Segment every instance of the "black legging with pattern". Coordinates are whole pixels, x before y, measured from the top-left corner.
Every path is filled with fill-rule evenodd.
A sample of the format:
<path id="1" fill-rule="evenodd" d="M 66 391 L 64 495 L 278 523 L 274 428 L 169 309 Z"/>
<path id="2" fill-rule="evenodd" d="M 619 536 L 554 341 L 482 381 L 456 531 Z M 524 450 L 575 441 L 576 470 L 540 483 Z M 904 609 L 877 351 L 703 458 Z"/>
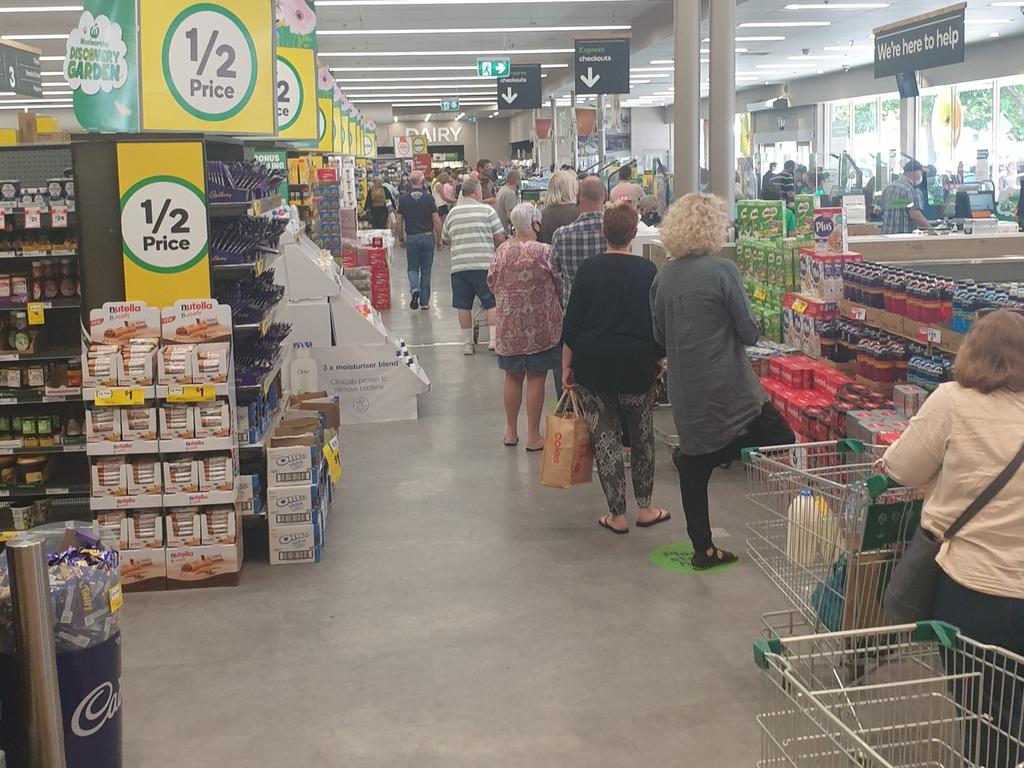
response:
<path id="1" fill-rule="evenodd" d="M 623 430 L 627 432 L 631 449 L 631 476 L 637 504 L 641 508 L 650 507 L 653 494 L 655 467 L 655 441 L 653 423 L 653 411 L 655 399 L 655 387 L 643 394 L 597 393 L 580 386 L 578 392 L 591 436 L 591 443 L 600 479 L 612 516 L 623 516 L 626 510 L 625 471 L 623 456 Z"/>

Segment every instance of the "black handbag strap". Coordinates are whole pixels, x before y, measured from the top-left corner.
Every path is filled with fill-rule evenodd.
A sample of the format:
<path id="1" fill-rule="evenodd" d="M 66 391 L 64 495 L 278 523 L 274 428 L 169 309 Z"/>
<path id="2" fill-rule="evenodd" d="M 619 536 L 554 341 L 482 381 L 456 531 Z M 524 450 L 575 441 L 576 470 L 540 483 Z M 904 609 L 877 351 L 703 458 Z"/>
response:
<path id="1" fill-rule="evenodd" d="M 1024 463 L 1024 442 L 1021 447 L 1005 468 L 991 482 L 965 510 L 946 532 L 943 538 L 948 541 L 952 538 L 982 509 L 990 503 L 993 499 L 1007 484 Z"/>

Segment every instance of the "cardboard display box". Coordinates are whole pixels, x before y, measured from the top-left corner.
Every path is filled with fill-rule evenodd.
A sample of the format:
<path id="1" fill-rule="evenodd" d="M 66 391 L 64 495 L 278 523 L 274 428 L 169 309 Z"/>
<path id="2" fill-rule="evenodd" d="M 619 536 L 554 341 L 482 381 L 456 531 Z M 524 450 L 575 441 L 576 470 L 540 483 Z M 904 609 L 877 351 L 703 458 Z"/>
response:
<path id="1" fill-rule="evenodd" d="M 167 587 L 165 551 L 161 549 L 127 549 L 120 552 L 120 572 L 122 585 L 125 592 L 162 590 Z"/>
<path id="2" fill-rule="evenodd" d="M 241 538 L 232 544 L 169 548 L 166 550 L 167 588 L 191 588 L 221 586 L 234 586 L 239 583 L 242 559 L 241 554 Z"/>

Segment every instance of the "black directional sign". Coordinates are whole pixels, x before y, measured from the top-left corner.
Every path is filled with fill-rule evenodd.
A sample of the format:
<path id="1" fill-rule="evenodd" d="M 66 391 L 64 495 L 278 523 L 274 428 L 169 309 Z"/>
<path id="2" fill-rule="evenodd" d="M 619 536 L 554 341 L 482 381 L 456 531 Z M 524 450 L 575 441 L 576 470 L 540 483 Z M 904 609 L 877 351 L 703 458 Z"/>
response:
<path id="1" fill-rule="evenodd" d="M 42 95 L 39 52 L 32 49 L 24 48 L 15 44 L 0 42 L 0 91 L 11 92 L 22 95 L 38 97 Z"/>
<path id="2" fill-rule="evenodd" d="M 511 64 L 510 74 L 506 77 L 497 79 L 497 102 L 499 110 L 539 109 L 542 105 L 541 68 L 540 64 Z"/>
<path id="3" fill-rule="evenodd" d="M 965 58 L 965 13 L 966 3 L 962 2 L 934 12 L 874 29 L 874 77 L 878 78 L 964 62 Z"/>
<path id="4" fill-rule="evenodd" d="M 609 39 L 576 40 L 575 49 L 575 93 L 580 94 L 629 94 L 629 72 L 630 40 L 626 38 Z"/>

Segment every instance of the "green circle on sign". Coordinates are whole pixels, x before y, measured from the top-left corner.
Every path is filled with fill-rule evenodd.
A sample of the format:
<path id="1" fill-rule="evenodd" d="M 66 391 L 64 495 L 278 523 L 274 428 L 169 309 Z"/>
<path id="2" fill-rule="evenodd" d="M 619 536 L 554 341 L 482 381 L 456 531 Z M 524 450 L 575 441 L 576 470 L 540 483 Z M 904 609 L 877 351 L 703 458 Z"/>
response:
<path id="1" fill-rule="evenodd" d="M 652 551 L 649 557 L 650 563 L 663 570 L 675 573 L 705 573 L 694 568 L 692 564 L 693 548 L 689 542 L 681 542 L 658 548 Z M 737 565 L 739 561 L 711 569 L 712 572 L 729 570 Z"/>
<path id="2" fill-rule="evenodd" d="M 326 134 L 327 117 L 323 109 L 318 106 L 318 143 L 323 141 Z"/>
<path id="3" fill-rule="evenodd" d="M 258 77 L 258 59 L 254 43 L 249 32 L 238 17 L 226 9 L 211 3 L 198 3 L 183 10 L 172 22 L 164 40 L 162 55 L 163 72 L 168 89 L 181 108 L 194 117 L 213 122 L 223 121 L 235 116 L 249 103 L 255 88 Z M 206 113 L 192 107 L 182 96 L 175 85 L 170 70 L 170 47 L 172 39 L 178 28 L 190 15 L 204 11 L 212 12 L 223 16 L 236 25 L 247 43 L 251 61 L 251 78 L 247 90 L 237 105 L 226 112 L 218 114 Z"/>
<path id="4" fill-rule="evenodd" d="M 122 238 L 122 244 L 124 253 L 134 264 L 147 271 L 165 274 L 173 274 L 186 271 L 207 257 L 209 246 L 207 237 L 207 241 L 196 255 L 186 263 L 172 267 L 162 267 L 156 266 L 138 257 Z M 137 192 L 148 185 L 160 182 L 164 182 L 178 185 L 193 193 L 205 209 L 206 205 L 204 195 L 201 190 L 189 181 L 171 175 L 157 175 L 139 181 L 126 191 L 120 200 L 120 207 L 123 215 L 124 208 L 128 200 Z"/>
<path id="5" fill-rule="evenodd" d="M 279 127 L 279 131 L 284 131 L 291 127 L 298 119 L 301 113 L 304 102 L 304 89 L 301 78 L 298 72 L 292 64 L 281 56 L 277 56 L 277 61 L 282 64 L 288 67 L 295 77 L 298 88 L 299 97 L 297 106 L 294 112 L 294 116 L 284 125 Z M 255 84 L 255 77 L 253 81 Z"/>

